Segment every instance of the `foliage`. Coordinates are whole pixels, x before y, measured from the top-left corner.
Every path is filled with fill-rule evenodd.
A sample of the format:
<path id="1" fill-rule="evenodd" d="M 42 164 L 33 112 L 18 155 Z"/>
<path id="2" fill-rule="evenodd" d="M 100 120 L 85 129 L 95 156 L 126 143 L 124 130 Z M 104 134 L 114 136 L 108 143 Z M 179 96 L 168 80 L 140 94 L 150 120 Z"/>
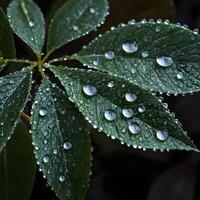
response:
<path id="1" fill-rule="evenodd" d="M 0 129 L 1 173 L 4 178 L 0 182 L 3 186 L 0 192 L 2 199 L 13 199 L 13 195 L 19 195 L 14 188 L 24 194 L 19 199 L 28 199 L 33 182 L 35 167 L 29 135 L 22 129 L 23 136 L 15 133 L 11 141 L 8 141 L 13 134 L 20 117 L 24 120 L 30 121 L 31 127 L 30 132 L 36 160 L 48 183 L 60 199 L 80 200 L 84 199 L 89 185 L 89 177 L 91 165 L 91 141 L 86 120 L 101 132 L 114 139 L 118 139 L 123 144 L 144 150 L 149 149 L 164 151 L 175 150 L 186 150 L 199 151 L 184 131 L 180 123 L 170 111 L 167 106 L 157 94 L 186 94 L 200 91 L 200 60 L 199 51 L 200 37 L 197 31 L 191 31 L 185 26 L 178 24 L 172 24 L 167 20 L 143 20 L 138 22 L 132 20 L 126 24 L 122 24 L 95 38 L 91 43 L 75 54 L 56 58 L 52 54 L 61 47 L 85 35 L 94 30 L 103 23 L 108 12 L 108 2 L 104 0 L 68 0 L 60 7 L 51 21 L 47 33 L 47 40 L 45 44 L 45 23 L 43 15 L 38 6 L 31 0 L 12 0 L 8 7 L 7 17 L 0 8 L 0 70 L 4 73 L 11 63 L 22 66 L 22 70 L 0 77 Z M 11 28 L 16 35 L 31 49 L 35 56 L 34 60 L 20 59 L 15 58 L 15 47 Z M 13 169 L 9 165 L 16 162 L 16 155 L 12 153 L 12 149 L 15 149 L 19 156 L 28 161 L 21 169 L 21 159 L 19 165 L 19 171 Z M 80 68 L 70 67 L 74 60 L 81 62 L 84 66 Z M 26 190 L 18 183 L 19 175 L 24 177 L 24 183 Z M 30 116 L 24 113 L 31 101 L 32 106 Z M 11 175 L 15 177 L 14 187 L 9 180 Z M 24 144 L 26 149 L 24 153 L 21 148 Z M 31 86 L 40 85 L 38 90 Z M 32 170 L 29 175 L 26 170 Z M 61 61 L 62 65 L 58 66 Z"/>

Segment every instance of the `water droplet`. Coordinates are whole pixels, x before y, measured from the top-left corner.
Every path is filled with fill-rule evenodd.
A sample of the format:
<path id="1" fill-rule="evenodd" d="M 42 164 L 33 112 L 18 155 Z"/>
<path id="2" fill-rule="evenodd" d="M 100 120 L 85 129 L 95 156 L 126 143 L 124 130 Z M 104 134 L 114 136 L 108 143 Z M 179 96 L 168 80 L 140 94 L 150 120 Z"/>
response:
<path id="1" fill-rule="evenodd" d="M 122 49 L 127 53 L 133 53 L 137 51 L 138 50 L 138 46 L 136 42 L 132 43 L 126 42 L 122 44 Z"/>
<path id="2" fill-rule="evenodd" d="M 130 108 L 125 108 L 123 109 L 122 110 L 122 114 L 125 118 L 129 118 L 133 117 L 134 113 L 134 111 Z"/>
<path id="3" fill-rule="evenodd" d="M 110 88 L 114 87 L 114 83 L 115 82 L 111 81 L 106 85 Z"/>
<path id="4" fill-rule="evenodd" d="M 35 23 L 33 21 L 29 21 L 29 25 L 30 27 L 34 27 Z"/>
<path id="5" fill-rule="evenodd" d="M 68 150 L 72 148 L 72 144 L 70 142 L 66 142 L 63 144 L 63 148 L 66 150 Z"/>
<path id="6" fill-rule="evenodd" d="M 39 111 L 39 115 L 43 117 L 47 115 L 48 112 L 46 108 L 41 108 Z"/>
<path id="7" fill-rule="evenodd" d="M 93 63 L 93 65 L 97 66 L 99 63 L 99 61 L 98 60 L 94 60 Z"/>
<path id="8" fill-rule="evenodd" d="M 88 96 L 92 96 L 96 95 L 97 91 L 96 87 L 95 87 L 91 85 L 87 85 L 83 87 L 83 92 Z"/>
<path id="9" fill-rule="evenodd" d="M 149 56 L 149 55 L 148 51 L 144 51 L 143 53 L 142 51 L 142 57 L 145 58 Z"/>
<path id="10" fill-rule="evenodd" d="M 49 161 L 49 155 L 48 157 L 47 155 L 43 157 L 43 161 L 44 163 L 48 163 Z"/>
<path id="11" fill-rule="evenodd" d="M 109 60 L 111 60 L 115 58 L 115 53 L 113 51 L 109 51 L 105 53 L 105 58 Z"/>
<path id="12" fill-rule="evenodd" d="M 79 27 L 75 25 L 73 25 L 73 28 L 76 32 L 79 28 Z"/>
<path id="13" fill-rule="evenodd" d="M 65 176 L 61 175 L 60 177 L 59 175 L 59 180 L 60 182 L 64 182 L 65 180 Z"/>
<path id="14" fill-rule="evenodd" d="M 183 73 L 181 72 L 179 72 L 176 77 L 178 78 L 176 79 L 183 79 Z"/>
<path id="15" fill-rule="evenodd" d="M 169 136 L 168 132 L 164 131 L 162 131 L 158 130 L 157 132 L 156 130 L 156 137 L 161 141 L 166 141 L 167 140 Z"/>
<path id="16" fill-rule="evenodd" d="M 138 112 L 142 113 L 145 112 L 145 106 L 143 105 L 139 107 L 138 108 Z"/>
<path id="17" fill-rule="evenodd" d="M 173 63 L 174 63 L 172 58 L 171 57 L 167 57 L 164 56 L 156 58 L 156 62 L 159 63 L 157 64 L 163 67 L 169 67 L 173 65 Z"/>
<path id="18" fill-rule="evenodd" d="M 126 101 L 131 102 L 132 102 L 136 101 L 137 97 L 134 93 L 126 93 L 125 96 Z"/>
<path id="19" fill-rule="evenodd" d="M 141 130 L 138 124 L 133 122 L 129 123 L 128 127 L 129 131 L 133 134 L 137 134 L 140 133 Z"/>
<path id="20" fill-rule="evenodd" d="M 116 118 L 116 112 L 110 109 L 108 111 L 107 109 L 104 113 L 105 120 L 106 119 L 109 121 L 114 121 Z"/>
<path id="21" fill-rule="evenodd" d="M 90 10 L 89 10 L 91 14 L 94 14 L 96 12 L 94 8 L 90 8 Z"/>

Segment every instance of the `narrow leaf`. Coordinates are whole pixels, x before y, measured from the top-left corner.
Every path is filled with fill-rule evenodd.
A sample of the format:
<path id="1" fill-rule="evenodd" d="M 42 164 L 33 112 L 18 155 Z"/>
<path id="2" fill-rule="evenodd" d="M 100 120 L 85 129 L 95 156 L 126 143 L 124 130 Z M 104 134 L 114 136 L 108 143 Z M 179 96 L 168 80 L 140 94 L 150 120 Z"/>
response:
<path id="1" fill-rule="evenodd" d="M 113 139 L 118 138 L 121 142 L 134 147 L 143 148 L 164 150 L 165 149 L 174 149 L 197 150 L 193 144 L 183 131 L 179 123 L 175 122 L 175 119 L 158 99 L 150 93 L 121 79 L 113 77 L 107 74 L 99 72 L 57 67 L 50 67 L 50 68 L 60 80 L 62 84 L 65 88 L 70 98 L 70 100 L 74 102 L 85 116 L 94 126 L 99 128 L 99 130 L 104 132 Z"/>
<path id="2" fill-rule="evenodd" d="M 37 160 L 42 170 L 50 185 L 61 200 L 69 199 L 72 200 L 78 199 L 83 200 L 88 187 L 90 166 L 91 149 L 89 136 L 84 129 L 84 124 L 85 122 L 80 114 L 68 100 L 66 94 L 60 89 L 54 85 L 51 84 L 48 80 L 44 80 L 36 96 L 32 111 L 32 135 L 35 148 L 35 152 Z"/>
<path id="3" fill-rule="evenodd" d="M 30 78 L 31 78 L 31 74 L 29 70 L 25 69 L 24 71 L 15 72 L 15 73 L 2 77 L 0 77 L 0 153 L 7 141 L 11 136 L 12 135 L 18 119 L 21 112 L 22 112 L 27 100 L 29 93 L 31 81 Z"/>
<path id="4" fill-rule="evenodd" d="M 13 36 L 9 23 L 6 16 L 3 11 L 1 7 L 0 10 L 0 57 L 7 58 L 14 58 L 15 56 L 15 48 Z M 0 61 L 0 71 L 2 70 L 5 65 L 5 63 Z"/>
<path id="5" fill-rule="evenodd" d="M 41 53 L 44 42 L 45 34 L 45 24 L 42 13 L 41 12 L 39 7 L 31 0 L 13 0 L 10 4 L 8 8 L 8 15 L 9 21 L 13 30 L 37 55 L 40 55 Z"/>
<path id="6" fill-rule="evenodd" d="M 31 140 L 30 134 L 29 134 L 27 129 L 21 124 L 18 124 L 16 128 L 13 136 L 11 140 L 7 144 L 0 156 L 0 199 L 5 200 L 14 200 L 18 199 L 23 200 L 28 200 L 31 193 L 34 181 L 35 173 L 35 162 Z"/>
<path id="7" fill-rule="evenodd" d="M 51 52 L 62 46 L 67 43 L 80 37 L 95 29 L 99 24 L 103 22 L 108 11 L 108 5 L 107 0 L 68 0 L 58 11 L 55 15 L 51 22 L 49 29 L 48 42 L 47 47 L 48 45 L 48 51 Z"/>
<path id="8" fill-rule="evenodd" d="M 200 38 L 199 34 L 179 25 L 169 24 L 168 21 L 163 22 L 159 21 L 157 23 L 153 22 L 148 22 L 144 21 L 136 23 L 133 21 L 126 25 L 120 26 L 104 34 L 103 36 L 96 39 L 82 51 L 78 53 L 77 58 L 82 62 L 92 68 L 93 68 L 108 72 L 113 75 L 118 76 L 148 90 L 163 93 L 172 93 L 174 94 L 195 92 L 200 90 L 200 59 L 199 55 L 200 47 Z"/>

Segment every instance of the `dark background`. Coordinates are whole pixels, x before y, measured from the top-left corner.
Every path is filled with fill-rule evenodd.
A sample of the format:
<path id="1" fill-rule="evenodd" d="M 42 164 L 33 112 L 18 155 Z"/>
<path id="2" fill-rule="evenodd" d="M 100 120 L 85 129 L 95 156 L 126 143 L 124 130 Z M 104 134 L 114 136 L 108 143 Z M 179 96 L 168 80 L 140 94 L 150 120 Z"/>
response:
<path id="1" fill-rule="evenodd" d="M 94 152 L 93 153 L 93 173 L 91 177 L 91 185 L 87 196 L 87 200 L 176 200 L 200 200 L 200 155 L 192 152 L 174 151 L 166 153 L 147 151 L 145 152 L 122 146 L 116 141 L 112 141 L 100 133 L 92 132 Z M 103 28 L 99 32 L 103 32 L 113 25 L 116 25 L 121 22 L 126 22 L 130 19 L 154 18 L 168 18 L 174 22 L 180 22 L 188 25 L 191 29 L 200 28 L 200 0 L 174 0 L 174 6 L 167 0 L 110 0 L 111 13 Z M 198 147 L 200 147 L 200 95 L 196 94 L 191 96 L 165 97 L 164 95 L 165 100 L 169 105 L 170 110 L 176 113 L 176 117 L 182 122 L 183 126 Z M 31 200 L 41 199 L 50 200 L 57 200 L 54 194 L 46 185 L 46 181 L 42 178 L 42 174 L 38 172 L 36 178 Z M 97 33 L 91 33 L 90 35 L 70 44 L 56 53 L 60 55 L 64 52 L 72 53 L 80 49 L 83 44 L 87 44 Z M 47 17 L 48 22 L 55 8 L 63 0 L 36 0 Z M 24 51 L 25 45 L 16 38 L 18 52 L 18 57 L 32 56 L 29 51 Z M 7 1 L 2 1 L 5 6 Z M 52 2 L 54 5 L 50 6 Z"/>

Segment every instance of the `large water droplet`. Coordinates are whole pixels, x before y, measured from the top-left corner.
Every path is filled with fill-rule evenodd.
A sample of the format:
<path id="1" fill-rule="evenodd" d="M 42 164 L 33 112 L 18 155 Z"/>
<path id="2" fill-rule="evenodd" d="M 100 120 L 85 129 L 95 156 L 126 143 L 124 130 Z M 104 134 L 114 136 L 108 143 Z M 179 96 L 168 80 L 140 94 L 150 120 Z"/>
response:
<path id="1" fill-rule="evenodd" d="M 105 58 L 109 60 L 111 60 L 115 58 L 115 53 L 113 51 L 109 51 L 105 53 Z"/>
<path id="2" fill-rule="evenodd" d="M 41 108 L 39 111 L 39 115 L 43 117 L 47 115 L 48 112 L 46 108 Z"/>
<path id="3" fill-rule="evenodd" d="M 107 119 L 109 121 L 114 121 L 115 120 L 117 115 L 116 116 L 116 112 L 110 109 L 109 109 L 105 111 L 104 114 L 105 119 Z"/>
<path id="4" fill-rule="evenodd" d="M 66 142 L 63 144 L 63 148 L 66 150 L 68 150 L 72 148 L 72 144 L 70 142 Z"/>
<path id="5" fill-rule="evenodd" d="M 164 131 L 162 131 L 158 130 L 157 132 L 156 130 L 156 137 L 161 141 L 166 141 L 167 140 L 169 136 L 168 132 Z"/>
<path id="6" fill-rule="evenodd" d="M 43 157 L 43 161 L 44 163 L 48 163 L 49 161 L 49 156 L 47 155 Z"/>
<path id="7" fill-rule="evenodd" d="M 133 117 L 134 113 L 134 111 L 130 108 L 125 108 L 123 109 L 122 110 L 122 114 L 125 118 L 129 118 Z"/>
<path id="8" fill-rule="evenodd" d="M 139 125 L 136 123 L 133 122 L 129 123 L 128 127 L 129 131 L 133 134 L 137 134 L 140 133 L 141 130 Z"/>
<path id="9" fill-rule="evenodd" d="M 138 50 L 138 46 L 136 42 L 132 43 L 126 42 L 122 44 L 122 49 L 127 53 L 133 53 L 137 51 Z"/>
<path id="10" fill-rule="evenodd" d="M 132 102 L 136 101 L 137 97 L 134 93 L 126 93 L 125 96 L 126 101 L 131 102 Z"/>
<path id="11" fill-rule="evenodd" d="M 61 175 L 60 177 L 59 175 L 59 180 L 60 182 L 64 182 L 65 180 L 65 176 Z"/>
<path id="12" fill-rule="evenodd" d="M 163 56 L 161 57 L 156 58 L 156 62 L 159 63 L 157 64 L 163 67 L 169 67 L 173 65 L 173 63 L 174 63 L 172 58 L 170 57 Z"/>
<path id="13" fill-rule="evenodd" d="M 92 96 L 96 95 L 97 91 L 96 87 L 95 87 L 91 85 L 87 85 L 83 87 L 83 92 L 88 96 Z"/>

